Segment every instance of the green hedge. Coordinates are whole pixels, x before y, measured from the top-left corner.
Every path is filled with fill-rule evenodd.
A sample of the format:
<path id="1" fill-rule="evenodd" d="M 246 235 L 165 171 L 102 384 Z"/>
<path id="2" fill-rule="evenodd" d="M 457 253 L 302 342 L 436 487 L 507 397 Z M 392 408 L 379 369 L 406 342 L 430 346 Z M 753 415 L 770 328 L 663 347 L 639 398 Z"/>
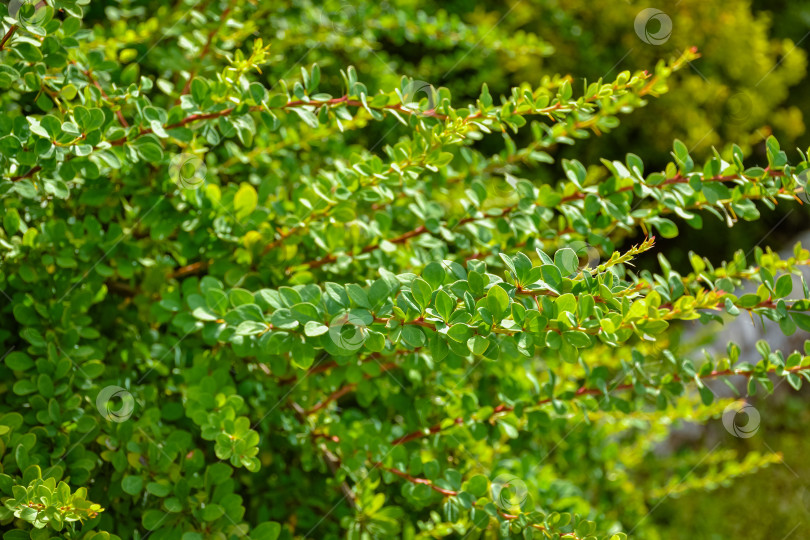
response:
<path id="1" fill-rule="evenodd" d="M 701 357 L 673 346 L 684 321 L 715 322 L 751 314 L 777 321 L 785 335 L 810 331 L 808 285 L 790 276 L 810 263 L 810 252 L 798 245 L 787 259 L 756 245 L 720 265 L 691 253 L 688 271 L 675 269 L 655 243 L 714 216 L 727 223 L 758 220 L 761 209 L 804 199 L 810 163 L 805 152 L 787 152 L 770 136 L 760 164 L 746 163 L 742 146 L 693 158 L 686 143 L 674 140 L 670 162 L 653 168 L 634 152 L 593 161 L 560 156 L 560 146 L 612 132 L 627 115 L 668 92 L 675 72 L 685 73 L 700 53 L 687 47 L 640 70 L 583 82 L 568 75 L 522 76 L 533 60 L 551 55 L 549 42 L 531 33 L 472 24 L 477 17 L 429 16 L 409 5 L 276 3 L 224 1 L 164 3 L 51 0 L 2 8 L 0 151 L 2 211 L 0 414 L 0 519 L 5 538 L 149 539 L 465 537 L 612 539 L 659 534 L 648 514 L 673 492 L 709 489 L 780 460 L 774 452 L 722 453 L 706 464 L 696 452 L 668 461 L 653 451 L 675 423 L 724 417 L 729 440 L 749 434 L 733 421 L 744 402 L 714 397 L 709 380 L 746 377 L 750 393 L 779 377 L 798 389 L 810 369 L 810 351 L 775 351 L 761 341 L 757 364 L 739 363 L 740 348 L 731 342 L 724 357 Z M 505 58 L 504 73 L 529 80 L 507 89 L 502 80 L 467 79 L 465 100 L 452 95 L 470 61 L 477 76 L 493 75 L 476 67 L 484 57 Z M 401 77 L 387 61 L 386 47 L 408 54 L 434 62 L 423 78 Z M 632 266 L 644 252 L 658 258 L 656 273 Z M 431 85 L 432 74 L 455 71 L 453 85 Z M 680 482 L 671 479 L 686 466 L 693 472 Z"/>

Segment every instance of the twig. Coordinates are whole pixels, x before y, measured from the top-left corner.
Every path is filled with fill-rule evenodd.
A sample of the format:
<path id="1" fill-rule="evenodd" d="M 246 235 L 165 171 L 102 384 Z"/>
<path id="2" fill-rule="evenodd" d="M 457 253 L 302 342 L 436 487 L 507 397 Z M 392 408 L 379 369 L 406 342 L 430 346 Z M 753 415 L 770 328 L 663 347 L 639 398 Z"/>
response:
<path id="1" fill-rule="evenodd" d="M 110 101 L 108 96 L 97 80 L 93 76 L 91 70 L 84 70 L 83 72 L 88 78 L 95 87 L 100 91 L 102 95 L 106 100 Z M 115 113 L 119 121 L 124 128 L 128 128 L 129 126 L 120 109 L 117 109 Z"/>
<path id="2" fill-rule="evenodd" d="M 336 474 L 340 465 L 340 459 L 327 449 L 323 443 L 317 443 L 318 447 L 324 455 L 326 463 L 333 475 L 337 475 Z M 341 491 L 352 508 L 356 508 L 355 494 L 344 480 L 340 485 Z M 306 413 L 302 407 L 297 403 L 293 401 L 291 405 L 298 419 L 304 424 L 306 423 Z M 319 438 L 313 434 L 313 438 Z"/>
<path id="3" fill-rule="evenodd" d="M 0 51 L 2 51 L 3 50 L 5 45 L 8 41 L 13 35 L 18 27 L 16 25 L 12 25 L 8 31 L 3 37 L 0 41 Z"/>
<path id="4" fill-rule="evenodd" d="M 201 63 L 210 50 L 211 45 L 214 37 L 218 34 L 226 20 L 229 13 L 233 8 L 234 0 L 230 0 L 228 5 L 221 15 L 219 23 L 216 28 L 210 31 L 205 44 L 198 56 L 199 60 L 198 64 Z M 179 96 L 181 96 L 188 94 L 193 80 L 199 70 L 197 67 L 190 72 L 188 79 L 183 88 Z M 178 97 L 176 103 L 180 103 L 180 97 Z"/>
<path id="5" fill-rule="evenodd" d="M 426 429 L 419 430 L 393 440 L 390 444 L 394 446 L 402 444 L 434 434 L 454 425 L 459 425 L 465 423 L 465 417 L 456 417 L 451 423 L 443 422 Z M 713 371 L 706 374 L 697 376 L 697 378 L 703 380 L 726 376 L 740 376 L 751 377 L 755 375 L 755 370 L 741 370 L 728 369 L 719 371 Z M 582 386 L 575 391 L 575 397 L 598 395 L 604 394 L 602 390 Z M 486 420 L 493 418 L 496 414 L 512 412 L 515 407 L 503 405 L 496 406 Z M 637 385 L 630 383 L 626 383 L 610 389 L 608 393 L 633 389 Z M 788 373 L 793 373 L 810 370 L 810 365 L 784 369 Z M 533 406 L 539 406 L 552 402 L 554 398 L 546 398 L 536 402 Z M 678 374 L 672 376 L 671 382 L 685 382 Z M 642 385 L 648 387 L 650 385 Z"/>

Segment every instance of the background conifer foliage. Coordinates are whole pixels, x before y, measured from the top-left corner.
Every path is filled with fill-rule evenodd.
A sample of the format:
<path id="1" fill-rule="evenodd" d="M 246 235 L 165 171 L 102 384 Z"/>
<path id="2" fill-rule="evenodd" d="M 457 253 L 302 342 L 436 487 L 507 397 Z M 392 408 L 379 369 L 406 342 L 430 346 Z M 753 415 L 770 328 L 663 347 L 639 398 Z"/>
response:
<path id="1" fill-rule="evenodd" d="M 601 17 L 648 64 L 624 71 L 621 54 L 588 56 L 587 38 L 572 30 L 594 22 L 577 2 L 566 9 L 535 0 L 494 7 L 395 0 L 387 2 L 259 2 L 251 0 L 11 0 L 0 5 L 0 513 L 2 540 L 81 539 L 527 538 L 575 540 L 676 537 L 650 514 L 670 497 L 710 490 L 782 460 L 779 450 L 740 452 L 734 442 L 757 436 L 762 418 L 746 396 L 771 392 L 784 382 L 797 391 L 810 376 L 810 340 L 799 350 L 780 350 L 761 340 L 750 363 L 737 343 L 722 343 L 723 355 L 675 345 L 689 320 L 713 329 L 738 317 L 772 322 L 788 337 L 810 332 L 810 291 L 800 271 L 810 265 L 810 251 L 799 245 L 783 256 L 768 247 L 767 238 L 748 238 L 728 260 L 676 242 L 687 229 L 731 237 L 732 227 L 778 208 L 795 208 L 803 217 L 810 163 L 801 141 L 803 104 L 790 103 L 789 86 L 804 78 L 805 57 L 789 40 L 769 41 L 768 28 L 743 2 L 731 2 L 729 21 L 752 30 L 753 80 L 723 69 L 735 34 L 727 28 L 700 47 L 711 30 L 690 21 L 707 7 L 661 9 L 626 5 Z M 725 426 L 716 447 L 663 454 L 659 445 L 684 421 Z M 667 96 L 677 121 L 649 125 L 644 107 Z M 711 129 L 713 149 L 694 141 L 701 125 Z M 701 113 L 722 101 L 717 127 Z M 737 398 L 718 391 L 720 380 L 741 391 Z M 704 84 L 716 94 L 689 104 Z M 677 265 L 661 245 L 677 247 Z M 621 131 L 626 118 L 639 129 Z"/>

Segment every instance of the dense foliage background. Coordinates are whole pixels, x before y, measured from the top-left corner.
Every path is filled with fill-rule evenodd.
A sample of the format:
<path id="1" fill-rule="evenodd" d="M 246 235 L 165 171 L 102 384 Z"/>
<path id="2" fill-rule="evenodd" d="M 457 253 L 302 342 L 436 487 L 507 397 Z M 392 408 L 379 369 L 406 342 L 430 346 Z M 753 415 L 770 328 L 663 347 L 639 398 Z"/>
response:
<path id="1" fill-rule="evenodd" d="M 0 489 L 2 538 L 299 538 L 478 537 L 665 538 L 801 537 L 810 516 L 805 447 L 806 396 L 798 391 L 807 366 L 808 292 L 798 276 L 810 253 L 791 244 L 807 220 L 807 59 L 810 3 L 686 0 L 656 9 L 635 2 L 471 1 L 318 2 L 13 0 L 0 6 L 0 258 Z M 715 331 L 722 318 L 767 320 L 794 341 L 779 352 L 776 341 L 740 348 L 719 337 L 713 358 L 704 356 L 690 318 Z M 740 408 L 761 418 L 751 436 L 725 421 Z M 711 382 L 731 375 L 729 379 L 756 409 Z"/>

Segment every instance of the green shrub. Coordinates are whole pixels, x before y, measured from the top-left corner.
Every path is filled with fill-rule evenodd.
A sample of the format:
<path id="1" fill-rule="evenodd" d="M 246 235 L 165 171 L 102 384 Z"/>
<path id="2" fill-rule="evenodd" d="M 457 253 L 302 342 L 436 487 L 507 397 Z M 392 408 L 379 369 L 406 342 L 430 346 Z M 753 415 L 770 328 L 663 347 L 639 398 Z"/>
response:
<path id="1" fill-rule="evenodd" d="M 759 218 L 759 209 L 803 198 L 810 163 L 803 152 L 788 157 L 774 137 L 767 140 L 767 164 L 746 167 L 739 146 L 697 164 L 684 143 L 675 140 L 671 161 L 660 171 L 647 170 L 639 155 L 589 164 L 561 159 L 562 177 L 549 168 L 558 145 L 615 129 L 621 116 L 668 91 L 669 78 L 698 57 L 691 48 L 644 71 L 581 85 L 569 76 L 545 76 L 498 95 L 483 84 L 476 100 L 459 105 L 448 90 L 408 78 L 378 89 L 341 58 L 377 39 L 424 39 L 452 50 L 435 58 L 444 64 L 483 51 L 521 55 L 544 54 L 545 44 L 533 35 L 482 31 L 453 18 L 437 26 L 397 11 L 399 19 L 375 18 L 371 7 L 301 5 L 289 12 L 263 2 L 182 2 L 177 6 L 123 1 L 102 7 L 87 0 L 47 0 L 3 15 L 0 73 L 0 148 L 2 215 L 0 414 L 0 517 L 5 539 L 78 538 L 222 539 L 443 537 L 592 538 L 657 537 L 647 515 L 670 494 L 714 487 L 780 460 L 776 453 L 658 456 L 653 449 L 680 420 L 706 422 L 722 414 L 730 435 L 751 434 L 732 420 L 745 403 L 715 397 L 708 380 L 746 378 L 750 394 L 780 377 L 797 389 L 810 369 L 810 341 L 803 352 L 775 351 L 761 341 L 757 364 L 739 363 L 740 348 L 731 342 L 724 358 L 685 356 L 673 345 L 683 321 L 713 322 L 750 314 L 776 321 L 786 334 L 810 331 L 810 295 L 804 281 L 790 277 L 810 262 L 810 253 L 799 245 L 786 260 L 757 246 L 718 266 L 692 253 L 690 272 L 679 272 L 658 252 L 660 272 L 633 271 L 633 259 L 656 250 L 654 234 L 668 239 L 712 216 L 728 223 Z M 316 42 L 324 44 L 323 62 L 299 67 L 288 51 Z M 295 29 L 264 35 L 261 22 L 268 19 Z M 343 28 L 359 18 L 370 27 L 354 35 Z M 648 237 L 636 246 L 622 241 L 638 230 Z"/>

